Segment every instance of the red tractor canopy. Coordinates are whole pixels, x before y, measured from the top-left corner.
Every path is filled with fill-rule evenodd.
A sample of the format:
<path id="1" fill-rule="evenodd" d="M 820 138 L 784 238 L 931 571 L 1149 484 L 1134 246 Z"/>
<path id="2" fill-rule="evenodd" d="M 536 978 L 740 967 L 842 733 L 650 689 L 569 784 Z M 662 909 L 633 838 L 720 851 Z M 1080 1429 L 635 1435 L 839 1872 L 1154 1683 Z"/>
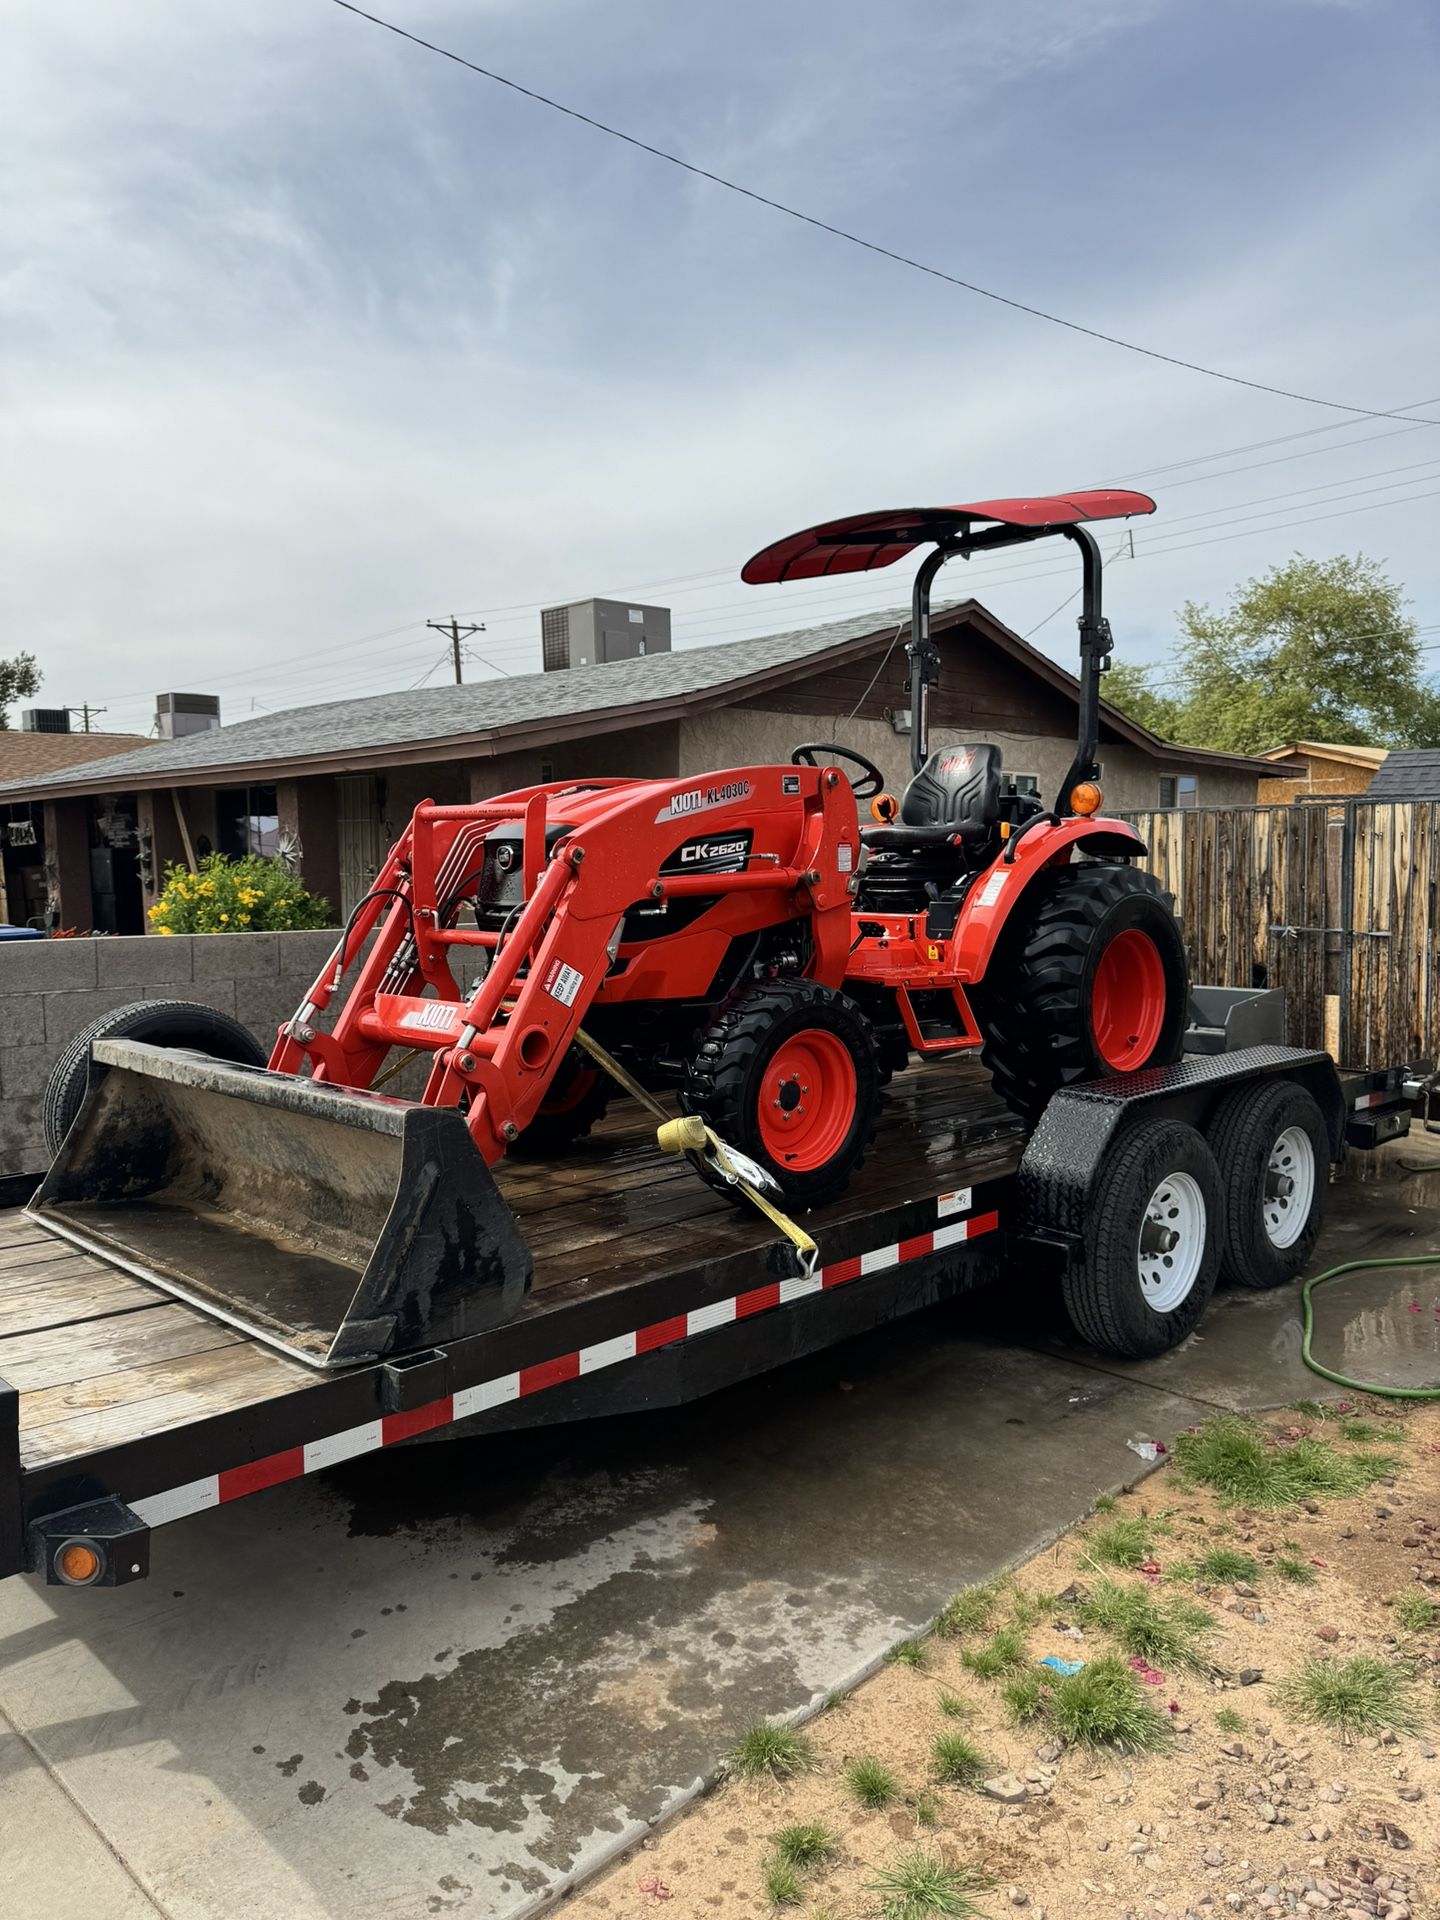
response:
<path id="1" fill-rule="evenodd" d="M 1026 541 L 1085 522 L 1153 513 L 1156 502 L 1142 493 L 1119 490 L 1089 490 L 1061 496 L 1022 497 L 938 507 L 894 509 L 852 515 L 815 526 L 772 543 L 751 558 L 741 572 L 746 584 L 763 584 L 887 567 L 924 544 L 957 545 L 976 550 Z M 995 523 L 974 535 L 973 522 Z"/>

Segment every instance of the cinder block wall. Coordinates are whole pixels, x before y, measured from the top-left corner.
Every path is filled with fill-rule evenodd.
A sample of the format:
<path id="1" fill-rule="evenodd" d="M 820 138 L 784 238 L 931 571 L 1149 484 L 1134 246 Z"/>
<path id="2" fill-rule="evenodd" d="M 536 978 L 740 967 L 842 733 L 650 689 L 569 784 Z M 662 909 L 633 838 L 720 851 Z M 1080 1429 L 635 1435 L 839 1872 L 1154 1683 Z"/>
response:
<path id="1" fill-rule="evenodd" d="M 204 1003 L 237 1018 L 265 1045 L 280 1022 L 297 1006 L 335 944 L 338 933 L 331 931 L 158 937 L 150 936 L 0 942 L 0 1175 L 39 1172 L 49 1163 L 40 1121 L 44 1083 L 52 1065 L 73 1035 L 105 1012 L 142 999 L 172 998 Z"/>

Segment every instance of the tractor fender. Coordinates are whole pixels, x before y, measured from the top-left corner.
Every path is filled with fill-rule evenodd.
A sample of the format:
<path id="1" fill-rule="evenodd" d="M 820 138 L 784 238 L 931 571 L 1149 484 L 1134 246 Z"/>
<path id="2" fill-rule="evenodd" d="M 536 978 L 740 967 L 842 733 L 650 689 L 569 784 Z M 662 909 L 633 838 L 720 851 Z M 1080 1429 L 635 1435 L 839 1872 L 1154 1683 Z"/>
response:
<path id="1" fill-rule="evenodd" d="M 1137 857 L 1146 854 L 1146 845 L 1126 821 L 1096 817 L 1073 817 L 1033 827 L 1014 846 L 1013 860 L 1007 861 L 1004 852 L 973 883 L 959 912 L 952 950 L 952 966 L 961 983 L 974 984 L 984 977 L 1005 924 L 1033 878 L 1048 867 L 1066 860 L 1076 846 L 1086 853 Z"/>

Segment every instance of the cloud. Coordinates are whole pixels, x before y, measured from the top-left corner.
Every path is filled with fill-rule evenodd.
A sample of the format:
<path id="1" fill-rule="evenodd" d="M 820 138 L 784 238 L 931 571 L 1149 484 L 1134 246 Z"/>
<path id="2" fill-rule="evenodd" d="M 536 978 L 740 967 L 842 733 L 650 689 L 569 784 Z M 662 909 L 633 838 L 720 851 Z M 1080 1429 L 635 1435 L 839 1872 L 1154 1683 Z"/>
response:
<path id="1" fill-rule="evenodd" d="M 0 8 L 13 52 L 0 136 L 0 318 L 9 493 L 4 621 L 46 665 L 45 698 L 107 700 L 110 724 L 142 724 L 159 686 L 221 687 L 230 713 L 407 683 L 437 654 L 423 619 L 729 567 L 771 536 L 833 510 L 1096 481 L 1327 421 L 1323 414 L 1142 361 L 917 277 L 606 142 L 331 9 L 260 1 L 241 12 L 53 3 Z M 396 19 L 769 190 L 1057 311 L 1259 379 L 1385 406 L 1427 394 L 1434 268 L 1412 239 L 1431 222 L 1436 136 L 1421 115 L 1402 7 L 1388 36 L 1319 9 L 1286 65 L 1293 6 L 1211 9 L 1209 37 L 1163 2 L 928 9 L 877 32 L 873 6 L 734 3 L 717 46 L 712 18 L 653 3 L 426 5 L 396 3 Z M 1111 611 L 1135 651 L 1159 652 L 1180 599 L 1212 597 L 1297 544 L 1387 553 L 1425 613 L 1438 605 L 1432 502 L 1201 546 L 1209 521 L 1184 516 L 1440 454 L 1440 433 L 1340 450 L 1363 430 L 1346 428 L 1324 456 L 1173 490 L 1174 548 L 1114 574 Z M 888 577 L 825 602 L 694 581 L 671 595 L 682 639 L 729 638 L 904 595 Z M 1055 607 L 1067 578 L 978 565 L 967 578 L 1022 630 Z M 536 665 L 537 617 L 524 608 L 490 618 L 485 650 L 510 667 Z M 314 659 L 315 650 L 405 623 L 408 633 Z M 1064 658 L 1067 618 L 1041 636 Z"/>

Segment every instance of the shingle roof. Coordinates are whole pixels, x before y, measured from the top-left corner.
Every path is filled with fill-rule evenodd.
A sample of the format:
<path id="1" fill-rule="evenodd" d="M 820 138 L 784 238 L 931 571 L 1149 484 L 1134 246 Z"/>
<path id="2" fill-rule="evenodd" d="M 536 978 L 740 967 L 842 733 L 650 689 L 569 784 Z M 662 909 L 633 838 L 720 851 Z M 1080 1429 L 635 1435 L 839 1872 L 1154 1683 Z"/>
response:
<path id="1" fill-rule="evenodd" d="M 0 785 L 29 780 L 80 764 L 117 756 L 147 744 L 145 736 L 133 734 L 71 733 L 32 732 L 7 729 L 0 731 Z"/>
<path id="2" fill-rule="evenodd" d="M 486 733 L 514 726 L 699 695 L 755 673 L 786 665 L 908 619 L 908 607 L 870 612 L 821 626 L 561 671 L 326 702 L 262 716 L 127 753 L 94 770 L 107 776 L 201 775 L 210 768 L 304 758 L 319 752 L 361 751 Z M 26 782 L 38 788 L 61 784 L 60 779 Z"/>
<path id="3" fill-rule="evenodd" d="M 1440 749 L 1392 750 L 1376 773 L 1364 796 L 1366 800 L 1397 801 L 1440 799 Z"/>
<path id="4" fill-rule="evenodd" d="M 885 641 L 908 623 L 909 607 L 879 609 L 804 629 L 561 671 L 326 702 L 262 716 L 117 756 L 88 767 L 83 785 L 73 772 L 23 781 L 23 794 L 110 791 L 189 782 L 218 784 L 228 772 L 248 778 L 295 768 L 383 765 L 386 753 L 399 760 L 482 754 L 518 744 L 528 735 L 552 739 L 583 731 L 583 724 L 635 725 L 674 714 L 821 656 Z M 1073 699 L 1077 691 L 1074 678 L 968 598 L 934 610 L 934 630 L 968 622 L 1019 663 Z M 1102 721 L 1111 734 L 1172 760 L 1272 774 L 1262 760 L 1169 745 L 1103 702 Z M 21 783 L 0 778 L 0 798 Z"/>

